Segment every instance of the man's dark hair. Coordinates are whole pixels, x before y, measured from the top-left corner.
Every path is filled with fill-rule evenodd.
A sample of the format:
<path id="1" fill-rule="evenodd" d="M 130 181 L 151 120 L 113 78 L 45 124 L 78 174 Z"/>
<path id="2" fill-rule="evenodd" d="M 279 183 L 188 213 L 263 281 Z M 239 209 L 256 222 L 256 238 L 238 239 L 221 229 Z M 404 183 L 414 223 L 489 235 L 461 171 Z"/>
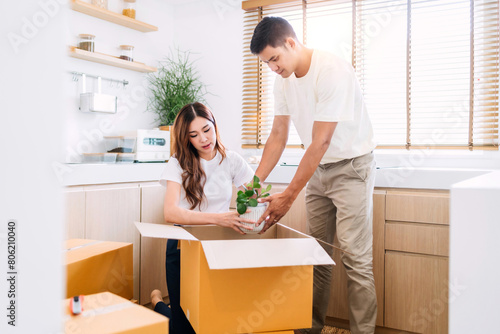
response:
<path id="1" fill-rule="evenodd" d="M 291 37 L 297 40 L 296 34 L 288 21 L 279 17 L 264 17 L 259 23 L 254 30 L 254 33 L 250 45 L 250 49 L 253 54 L 257 55 L 263 51 L 267 46 L 276 47 L 284 45 L 287 38 Z"/>

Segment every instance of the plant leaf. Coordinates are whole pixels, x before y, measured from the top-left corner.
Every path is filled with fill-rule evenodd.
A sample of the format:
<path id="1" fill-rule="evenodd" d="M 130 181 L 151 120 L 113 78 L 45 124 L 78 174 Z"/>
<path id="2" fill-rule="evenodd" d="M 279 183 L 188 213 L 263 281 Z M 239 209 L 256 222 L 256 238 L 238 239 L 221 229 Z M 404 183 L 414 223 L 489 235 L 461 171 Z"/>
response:
<path id="1" fill-rule="evenodd" d="M 240 197 L 239 196 L 236 200 L 237 203 L 247 203 L 248 201 L 249 200 L 245 197 L 246 198 Z"/>
<path id="2" fill-rule="evenodd" d="M 238 203 L 237 206 L 237 210 L 239 214 L 243 214 L 245 213 L 247 209 L 247 205 L 242 203 Z"/>
<path id="3" fill-rule="evenodd" d="M 240 190 L 239 192 L 238 190 L 237 196 L 240 197 L 240 195 L 244 194 L 244 192 Z"/>
<path id="4" fill-rule="evenodd" d="M 259 197 L 264 198 L 270 196 L 270 194 L 268 193 L 264 193 L 266 194 L 261 194 L 261 196 Z"/>
<path id="5" fill-rule="evenodd" d="M 254 192 L 253 188 L 252 190 L 248 190 L 245 192 L 245 196 L 248 197 L 249 197 L 253 196 L 255 192 Z"/>
<path id="6" fill-rule="evenodd" d="M 265 192 L 267 192 L 271 190 L 272 186 L 273 185 L 269 184 L 268 185 L 265 190 Z"/>
<path id="7" fill-rule="evenodd" d="M 256 207 L 258 204 L 258 202 L 255 198 L 251 198 L 250 200 L 249 198 L 248 205 L 252 207 Z"/>
<path id="8" fill-rule="evenodd" d="M 260 180 L 258 176 L 256 175 L 254 175 L 253 182 L 256 183 L 260 183 Z"/>

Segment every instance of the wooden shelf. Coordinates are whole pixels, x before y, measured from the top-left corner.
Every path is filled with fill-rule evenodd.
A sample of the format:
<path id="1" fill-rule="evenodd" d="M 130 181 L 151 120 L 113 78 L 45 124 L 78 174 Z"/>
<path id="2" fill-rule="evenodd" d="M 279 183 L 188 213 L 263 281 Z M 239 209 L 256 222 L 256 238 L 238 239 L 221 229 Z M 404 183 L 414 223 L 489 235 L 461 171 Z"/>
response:
<path id="1" fill-rule="evenodd" d="M 69 55 L 72 57 L 85 60 L 94 62 L 113 66 L 127 69 L 145 73 L 152 72 L 156 72 L 157 68 L 146 65 L 146 64 L 134 61 L 128 61 L 109 55 L 101 53 L 95 52 L 91 52 L 79 49 L 73 46 L 70 46 Z"/>
<path id="2" fill-rule="evenodd" d="M 136 20 L 128 17 L 121 14 L 110 11 L 79 0 L 72 0 L 71 4 L 73 10 L 108 21 L 117 24 L 133 29 L 143 32 L 147 32 L 158 31 L 158 27 Z"/>

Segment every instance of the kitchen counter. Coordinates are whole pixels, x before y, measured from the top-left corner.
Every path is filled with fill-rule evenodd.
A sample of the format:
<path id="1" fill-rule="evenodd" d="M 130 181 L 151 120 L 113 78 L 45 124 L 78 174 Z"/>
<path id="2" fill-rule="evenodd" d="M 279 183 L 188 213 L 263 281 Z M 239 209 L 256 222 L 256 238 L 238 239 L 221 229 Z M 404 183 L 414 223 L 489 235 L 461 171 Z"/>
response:
<path id="1" fill-rule="evenodd" d="M 101 184 L 138 182 L 157 181 L 165 167 L 166 163 L 118 163 L 116 164 L 69 164 L 63 165 L 67 168 L 62 176 L 62 182 L 64 186 L 68 186 Z"/>
<path id="2" fill-rule="evenodd" d="M 68 186 L 133 182 L 141 182 L 154 181 L 158 180 L 162 172 L 165 167 L 166 163 L 135 163 L 131 164 L 65 164 L 67 168 L 62 176 L 62 181 L 64 186 Z M 377 169 L 376 174 L 375 186 L 385 188 L 441 189 L 449 190 L 452 184 L 491 172 L 491 170 L 467 169 L 423 168 L 383 168 Z M 269 183 L 289 183 L 292 179 L 297 169 L 297 165 L 279 165 L 272 172 L 266 181 Z M 252 163 L 251 167 L 255 170 L 258 166 Z"/>

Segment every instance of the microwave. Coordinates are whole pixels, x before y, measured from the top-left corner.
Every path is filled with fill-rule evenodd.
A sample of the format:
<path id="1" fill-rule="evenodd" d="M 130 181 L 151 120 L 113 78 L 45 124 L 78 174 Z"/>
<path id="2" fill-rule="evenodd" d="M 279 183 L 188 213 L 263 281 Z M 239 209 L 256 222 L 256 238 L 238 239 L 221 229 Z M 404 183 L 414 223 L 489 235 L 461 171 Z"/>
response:
<path id="1" fill-rule="evenodd" d="M 137 129 L 136 154 L 136 162 L 163 162 L 169 159 L 170 155 L 170 131 L 166 131 L 155 129 Z"/>

